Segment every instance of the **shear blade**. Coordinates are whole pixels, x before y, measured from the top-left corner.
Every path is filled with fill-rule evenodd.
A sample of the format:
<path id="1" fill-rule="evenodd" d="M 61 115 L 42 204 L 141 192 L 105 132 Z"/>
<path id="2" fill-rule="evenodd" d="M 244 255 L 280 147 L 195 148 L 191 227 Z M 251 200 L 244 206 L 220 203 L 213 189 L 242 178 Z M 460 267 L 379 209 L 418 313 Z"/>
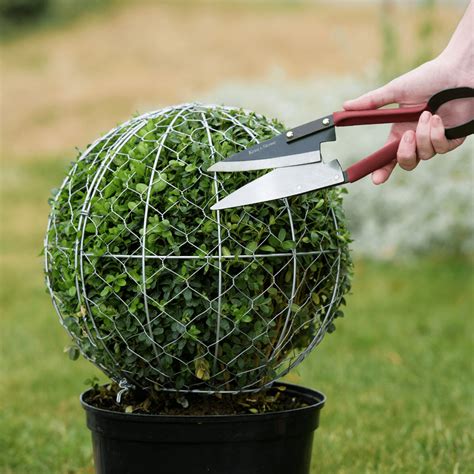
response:
<path id="1" fill-rule="evenodd" d="M 321 162 L 283 168 L 279 168 L 243 186 L 212 206 L 210 210 L 219 210 L 248 205 L 287 197 L 344 183 L 345 179 L 343 171 L 338 161 L 334 160 L 328 163 Z"/>
<path id="2" fill-rule="evenodd" d="M 220 161 L 208 168 L 207 172 L 239 172 L 277 168 L 300 165 L 319 162 L 321 161 L 321 156 L 319 152 L 314 150 L 309 152 L 278 157 L 254 160 L 240 161 Z"/>
<path id="3" fill-rule="evenodd" d="M 335 139 L 335 133 L 333 128 L 305 137 L 289 143 L 288 142 L 285 134 L 278 135 L 273 138 L 257 144 L 212 165 L 208 170 L 211 172 L 226 172 L 258 170 L 291 166 L 319 162 L 322 160 L 319 152 L 321 143 L 325 141 L 330 141 Z"/>

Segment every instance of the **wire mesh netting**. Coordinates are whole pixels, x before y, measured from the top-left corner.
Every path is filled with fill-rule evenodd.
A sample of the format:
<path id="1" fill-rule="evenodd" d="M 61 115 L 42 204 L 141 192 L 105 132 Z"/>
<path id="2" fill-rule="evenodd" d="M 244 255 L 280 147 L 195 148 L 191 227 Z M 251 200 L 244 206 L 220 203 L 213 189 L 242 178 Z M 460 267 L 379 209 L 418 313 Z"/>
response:
<path id="1" fill-rule="evenodd" d="M 227 211 L 209 211 L 213 203 L 263 173 L 216 174 L 205 171 L 213 163 L 284 130 L 281 124 L 250 112 L 226 107 L 185 104 L 138 116 L 114 129 L 87 148 L 72 165 L 70 172 L 50 203 L 52 207 L 45 241 L 46 279 L 58 316 L 82 354 L 122 386 L 184 391 L 229 392 L 260 390 L 288 372 L 334 327 L 334 318 L 342 315 L 340 306 L 349 287 L 348 237 L 342 213 L 340 190 L 332 189 Z"/>

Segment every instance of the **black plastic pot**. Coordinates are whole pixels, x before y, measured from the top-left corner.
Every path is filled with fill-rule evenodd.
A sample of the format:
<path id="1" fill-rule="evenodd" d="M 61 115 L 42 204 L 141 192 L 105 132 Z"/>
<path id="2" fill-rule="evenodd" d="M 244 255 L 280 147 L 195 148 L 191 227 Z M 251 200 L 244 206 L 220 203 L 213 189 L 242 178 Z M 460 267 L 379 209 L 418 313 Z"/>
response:
<path id="1" fill-rule="evenodd" d="M 281 474 L 309 474 L 314 430 L 318 427 L 320 411 L 326 400 L 322 393 L 303 387 L 280 383 L 286 387 L 286 393 L 300 399 L 309 406 L 286 411 L 251 415 L 183 416 L 147 415 L 118 413 L 94 407 L 84 401 L 85 392 L 81 397 L 81 402 L 86 412 L 88 426 L 92 433 L 96 474 Z"/>

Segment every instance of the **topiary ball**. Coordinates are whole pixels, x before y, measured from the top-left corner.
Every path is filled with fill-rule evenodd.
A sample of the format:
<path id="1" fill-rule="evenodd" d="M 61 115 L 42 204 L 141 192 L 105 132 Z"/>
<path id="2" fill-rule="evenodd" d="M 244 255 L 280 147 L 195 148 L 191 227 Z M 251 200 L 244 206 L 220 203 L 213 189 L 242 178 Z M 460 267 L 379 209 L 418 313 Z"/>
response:
<path id="1" fill-rule="evenodd" d="M 142 115 L 122 124 L 89 146 L 74 162 L 64 182 L 51 201 L 51 211 L 45 243 L 46 281 L 61 321 L 79 351 L 115 381 L 142 388 L 230 392 L 261 389 L 289 371 L 320 341 L 325 332 L 334 330 L 333 319 L 343 314 L 339 308 L 350 285 L 349 238 L 342 211 L 339 187 L 270 202 L 222 211 L 210 211 L 210 205 L 265 172 L 212 174 L 206 171 L 211 164 L 284 130 L 282 124 L 248 111 L 218 106 L 186 104 Z"/>

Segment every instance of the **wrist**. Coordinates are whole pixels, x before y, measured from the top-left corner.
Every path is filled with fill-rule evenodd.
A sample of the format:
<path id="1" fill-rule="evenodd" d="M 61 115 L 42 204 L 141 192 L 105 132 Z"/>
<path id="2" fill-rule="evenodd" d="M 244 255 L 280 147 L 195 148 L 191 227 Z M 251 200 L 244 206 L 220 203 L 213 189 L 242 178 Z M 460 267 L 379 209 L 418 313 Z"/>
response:
<path id="1" fill-rule="evenodd" d="M 469 48 L 454 48 L 449 46 L 437 57 L 433 61 L 449 78 L 449 87 L 460 87 L 465 86 L 474 87 L 474 76 L 473 72 L 474 64 L 474 56 L 472 52 Z"/>

